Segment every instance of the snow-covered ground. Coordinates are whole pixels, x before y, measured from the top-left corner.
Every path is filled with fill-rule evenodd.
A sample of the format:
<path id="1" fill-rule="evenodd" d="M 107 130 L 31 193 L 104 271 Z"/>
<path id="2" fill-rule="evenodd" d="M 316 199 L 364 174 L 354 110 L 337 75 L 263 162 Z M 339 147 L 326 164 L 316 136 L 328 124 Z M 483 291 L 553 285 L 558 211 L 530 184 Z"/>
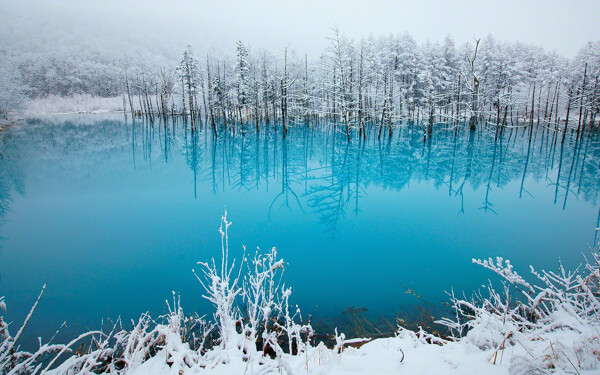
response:
<path id="1" fill-rule="evenodd" d="M 209 374 L 255 374 L 259 373 L 286 374 L 327 374 L 331 375 L 344 374 L 493 374 L 509 374 L 512 353 L 505 355 L 504 360 L 494 365 L 489 360 L 493 352 L 483 351 L 468 343 L 450 343 L 444 346 L 429 344 L 411 331 L 400 331 L 397 337 L 376 339 L 357 349 L 350 347 L 340 352 L 320 346 L 314 347 L 297 356 L 284 355 L 280 360 L 262 366 L 237 359 L 227 364 L 198 368 L 184 369 L 184 374 L 204 373 Z M 165 351 L 131 371 L 130 374 L 138 375 L 147 374 L 178 374 L 181 369 L 175 369 L 167 364 Z"/>
<path id="2" fill-rule="evenodd" d="M 84 94 L 80 94 L 66 97 L 54 95 L 42 98 L 31 99 L 25 102 L 24 107 L 21 114 L 26 117 L 48 114 L 79 113 L 123 112 L 123 99 L 121 96 L 105 98 Z"/>
<path id="3" fill-rule="evenodd" d="M 394 337 L 373 340 L 369 338 L 345 340 L 345 334 L 336 332 L 334 347 L 315 342 L 312 327 L 302 320 L 298 308 L 290 304 L 291 289 L 281 282 L 281 271 L 284 265 L 275 248 L 267 252 L 257 252 L 237 260 L 230 258 L 228 246 L 228 230 L 230 223 L 224 215 L 219 231 L 222 239 L 222 261 L 199 262 L 197 276 L 215 310 L 212 317 L 185 316 L 176 292 L 167 304 L 168 314 L 156 320 L 144 314 L 126 330 L 119 322 L 104 326 L 102 331 L 87 333 L 65 345 L 42 344 L 36 353 L 20 352 L 17 344 L 22 328 L 12 337 L 7 323 L 0 318 L 0 374 L 43 374 L 56 375 L 79 374 L 177 375 L 190 374 L 510 374 L 542 374 L 551 373 L 600 374 L 600 282 L 599 257 L 596 253 L 577 271 L 567 271 L 561 266 L 557 272 L 530 270 L 535 283 L 528 282 L 515 271 L 509 261 L 500 258 L 473 261 L 497 274 L 504 280 L 500 287 L 491 284 L 470 299 L 450 296 L 455 315 L 437 322 L 450 330 L 451 338 L 436 337 L 421 330 L 415 332 L 399 327 Z M 6 310 L 3 296 L 0 300 L 0 310 Z M 75 350 L 82 342 L 90 343 L 82 349 Z"/>

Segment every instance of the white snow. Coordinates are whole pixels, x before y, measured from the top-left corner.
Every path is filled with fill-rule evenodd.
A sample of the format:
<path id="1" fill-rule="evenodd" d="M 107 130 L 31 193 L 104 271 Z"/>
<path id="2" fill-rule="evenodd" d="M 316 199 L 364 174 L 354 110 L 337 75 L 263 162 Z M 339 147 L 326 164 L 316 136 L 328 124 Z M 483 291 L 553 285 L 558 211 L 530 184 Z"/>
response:
<path id="1" fill-rule="evenodd" d="M 54 95 L 50 95 L 45 98 L 37 98 L 26 101 L 25 106 L 22 112 L 22 116 L 28 117 L 49 114 L 93 113 L 116 112 L 123 112 L 123 100 L 121 96 L 105 98 L 94 96 L 87 94 L 78 94 L 66 97 Z"/>

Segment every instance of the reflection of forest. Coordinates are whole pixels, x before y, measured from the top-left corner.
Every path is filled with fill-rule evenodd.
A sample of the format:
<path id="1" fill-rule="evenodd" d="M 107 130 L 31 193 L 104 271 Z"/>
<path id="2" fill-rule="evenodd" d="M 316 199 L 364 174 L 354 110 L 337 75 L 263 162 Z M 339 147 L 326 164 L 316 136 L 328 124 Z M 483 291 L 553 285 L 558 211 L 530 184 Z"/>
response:
<path id="1" fill-rule="evenodd" d="M 467 183 L 475 190 L 483 190 L 481 210 L 494 212 L 492 189 L 500 189 L 513 180 L 520 183 L 520 195 L 529 194 L 525 177 L 546 181 L 554 189 L 555 203 L 565 207 L 570 198 L 591 200 L 595 205 L 598 193 L 600 150 L 596 138 L 584 138 L 576 145 L 574 139 L 568 138 L 564 145 L 554 141 L 553 134 L 544 128 L 534 132 L 529 143 L 529 132 L 516 128 L 509 130 L 495 141 L 493 132 L 483 131 L 459 133 L 440 131 L 429 142 L 424 142 L 420 131 L 407 126 L 394 137 L 379 141 L 374 138 L 348 143 L 345 137 L 334 130 L 314 131 L 301 127 L 290 133 L 287 139 L 282 139 L 272 132 L 242 136 L 225 136 L 215 140 L 209 132 L 192 135 L 183 130 L 185 145 L 183 149 L 194 175 L 211 181 L 214 190 L 228 188 L 244 190 L 264 188 L 277 189 L 278 193 L 270 207 L 302 208 L 304 203 L 317 213 L 328 230 L 335 231 L 338 221 L 349 211 L 357 215 L 360 211 L 360 200 L 369 184 L 396 190 L 406 188 L 412 181 L 432 181 L 437 188 L 444 189 L 462 202 L 464 187 Z M 198 157 L 203 154 L 209 155 L 199 162 Z"/>
<path id="2" fill-rule="evenodd" d="M 24 194 L 25 189 L 24 182 L 24 171 L 21 164 L 12 158 L 16 152 L 16 146 L 18 146 L 18 141 L 15 142 L 15 136 L 9 131 L 3 131 L 0 135 L 0 226 L 4 218 L 10 209 L 10 205 L 13 193 Z"/>
<path id="3" fill-rule="evenodd" d="M 596 203 L 599 186 L 600 147 L 596 137 L 583 137 L 577 144 L 575 138 L 567 137 L 564 145 L 554 139 L 554 134 L 543 127 L 531 133 L 523 128 L 508 129 L 495 141 L 494 132 L 482 128 L 476 132 L 466 131 L 458 134 L 440 129 L 425 143 L 419 127 L 406 125 L 389 138 L 379 140 L 375 137 L 347 142 L 346 136 L 331 127 L 316 131 L 302 127 L 292 128 L 285 140 L 271 129 L 263 132 L 231 135 L 224 132 L 216 139 L 211 132 L 202 130 L 192 133 L 189 126 L 179 120 L 164 122 L 158 119 L 153 122 L 138 121 L 134 124 L 114 120 L 49 123 L 33 122 L 5 131 L 0 140 L 0 215 L 6 214 L 12 192 L 23 193 L 23 177 L 30 168 L 45 169 L 49 173 L 57 168 L 77 173 L 98 163 L 123 168 L 123 161 L 129 159 L 134 167 L 152 167 L 152 163 L 168 163 L 182 156 L 193 175 L 195 193 L 199 184 L 210 184 L 213 192 L 228 189 L 244 191 L 259 189 L 275 192 L 269 209 L 310 210 L 317 213 L 327 230 L 334 232 L 339 221 L 347 212 L 360 214 L 360 201 L 369 185 L 396 190 L 406 188 L 413 181 L 429 181 L 461 201 L 467 184 L 482 192 L 481 210 L 494 212 L 493 191 L 513 181 L 520 183 L 520 196 L 528 194 L 526 177 L 545 181 L 554 191 L 554 204 L 565 207 L 569 199 L 584 199 Z M 131 155 L 126 159 L 121 158 L 125 154 Z"/>

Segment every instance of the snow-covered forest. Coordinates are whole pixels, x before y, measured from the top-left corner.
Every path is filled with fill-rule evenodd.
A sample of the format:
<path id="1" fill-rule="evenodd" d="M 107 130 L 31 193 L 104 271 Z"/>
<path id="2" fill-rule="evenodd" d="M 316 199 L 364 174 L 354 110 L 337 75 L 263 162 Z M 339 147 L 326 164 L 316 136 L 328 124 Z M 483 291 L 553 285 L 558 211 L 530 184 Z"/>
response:
<path id="1" fill-rule="evenodd" d="M 498 42 L 492 35 L 458 46 L 449 35 L 442 41 L 419 43 L 408 33 L 355 40 L 347 38 L 336 27 L 327 37 L 329 45 L 317 58 L 309 58 L 288 48 L 277 51 L 268 51 L 238 42 L 230 53 L 211 52 L 196 54 L 190 45 L 178 57 L 161 55 L 148 60 L 143 53 L 137 58 L 115 59 L 92 49 L 74 54 L 54 53 L 41 57 L 37 54 L 2 51 L 0 111 L 5 116 L 27 98 L 66 97 L 82 94 L 101 97 L 121 97 L 120 108 L 138 116 L 193 114 L 192 123 L 207 121 L 217 135 L 222 127 L 243 132 L 253 127 L 258 131 L 269 123 L 282 126 L 285 132 L 288 126 L 304 124 L 314 126 L 325 121 L 340 125 L 348 137 L 363 134 L 364 127 L 376 127 L 378 135 L 393 132 L 394 126 L 403 121 L 423 121 L 426 134 L 437 123 L 475 127 L 482 121 L 496 125 L 499 133 L 507 126 L 534 123 L 562 131 L 567 125 L 581 131 L 588 125 L 597 125 L 600 105 L 600 42 L 588 42 L 572 60 L 538 46 L 512 42 Z"/>

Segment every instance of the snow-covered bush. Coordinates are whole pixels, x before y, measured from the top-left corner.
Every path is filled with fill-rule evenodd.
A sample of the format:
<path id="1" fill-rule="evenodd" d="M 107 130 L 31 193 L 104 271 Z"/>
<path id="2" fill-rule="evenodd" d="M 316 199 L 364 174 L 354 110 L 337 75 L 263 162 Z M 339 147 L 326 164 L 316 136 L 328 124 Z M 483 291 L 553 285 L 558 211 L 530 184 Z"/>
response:
<path id="1" fill-rule="evenodd" d="M 510 347 L 522 351 L 523 355 L 513 355 L 511 368 L 513 373 L 532 373 L 545 372 L 553 369 L 578 373 L 583 371 L 600 370 L 600 271 L 600 256 L 593 252 L 591 261 L 586 261 L 586 265 L 573 271 L 568 271 L 560 264 L 558 272 L 546 271 L 538 272 L 531 266 L 531 274 L 535 282 L 529 282 L 515 271 L 509 261 L 502 258 L 483 260 L 474 259 L 473 262 L 494 272 L 502 278 L 502 289 L 496 290 L 491 283 L 486 287 L 487 294 L 478 293 L 470 300 L 457 298 L 454 294 L 450 295 L 456 319 L 445 318 L 439 321 L 453 332 L 455 340 L 475 345 L 482 350 L 490 351 L 492 364 L 501 361 L 505 350 Z"/>
<path id="2" fill-rule="evenodd" d="M 147 314 L 143 314 L 136 323 L 132 322 L 133 328 L 129 331 L 122 330 L 116 334 L 113 346 L 113 356 L 105 366 L 99 366 L 95 373 L 124 374 L 139 368 L 150 359 L 159 357 L 176 375 L 190 368 L 198 368 L 201 364 L 200 358 L 205 351 L 207 341 L 212 330 L 212 325 L 208 324 L 203 317 L 193 316 L 185 316 L 178 297 L 174 292 L 172 305 L 166 300 L 168 313 L 155 321 Z"/>
<path id="3" fill-rule="evenodd" d="M 91 331 L 83 334 L 66 344 L 52 344 L 51 342 L 44 344 L 39 339 L 39 348 L 34 352 L 22 351 L 17 343 L 23 331 L 31 319 L 44 292 L 46 285 L 44 285 L 36 301 L 14 337 L 9 333 L 9 325 L 0 315 L 0 373 L 9 375 L 26 374 L 65 374 L 86 373 L 95 368 L 111 356 L 114 350 L 109 345 L 115 331 L 116 326 L 108 334 L 98 331 Z M 88 339 L 90 340 L 89 348 L 83 352 L 81 345 L 78 350 L 72 350 L 75 346 Z M 6 305 L 4 297 L 0 297 L 0 309 L 6 312 Z M 58 367 L 51 369 L 59 363 Z M 60 364 L 59 360 L 65 360 Z"/>
<path id="4" fill-rule="evenodd" d="M 135 322 L 131 322 L 131 330 L 123 330 L 120 319 L 103 331 L 87 332 L 66 345 L 44 344 L 34 353 L 19 351 L 16 342 L 32 316 L 42 296 L 45 286 L 22 326 L 14 337 L 9 333 L 9 326 L 0 315 L 0 374 L 52 374 L 56 375 L 85 373 L 108 374 L 124 374 L 137 371 L 143 373 L 147 367 L 156 365 L 157 361 L 171 373 L 176 374 L 226 364 L 257 367 L 267 372 L 289 367 L 284 357 L 305 353 L 310 349 L 310 339 L 313 332 L 310 326 L 297 323 L 300 313 L 299 308 L 291 309 L 289 301 L 292 289 L 281 283 L 281 271 L 284 265 L 283 260 L 277 258 L 277 252 L 275 248 L 265 254 L 258 251 L 250 262 L 243 255 L 240 264 L 229 260 L 228 229 L 231 224 L 224 214 L 221 224 L 222 256 L 218 266 L 213 258 L 210 263 L 199 262 L 203 273 L 198 278 L 207 292 L 204 297 L 215 305 L 214 321 L 209 323 L 202 317 L 185 317 L 178 297 L 174 292 L 172 303 L 166 302 L 168 313 L 155 320 L 145 313 Z M 81 346 L 75 352 L 71 349 L 86 339 L 91 339 L 88 347 Z M 0 297 L 0 309 L 6 310 L 5 299 Z"/>
<path id="5" fill-rule="evenodd" d="M 225 212 L 219 229 L 222 244 L 221 262 L 218 266 L 213 258 L 210 262 L 199 262 L 204 277 L 196 275 L 206 291 L 205 298 L 215 306 L 214 321 L 219 333 L 218 337 L 219 345 L 214 347 L 203 356 L 209 366 L 236 361 L 249 362 L 258 365 L 272 365 L 270 358 L 277 358 L 277 365 L 281 364 L 284 354 L 296 354 L 306 351 L 310 346 L 310 338 L 313 332 L 311 326 L 297 323 L 297 318 L 301 319 L 299 310 L 296 305 L 294 313 L 290 312 L 289 298 L 292 292 L 282 284 L 278 271 L 283 269 L 284 263 L 282 259 L 278 259 L 275 247 L 265 254 L 257 251 L 253 259 L 249 260 L 245 257 L 246 247 L 239 265 L 229 259 L 228 230 L 230 223 Z M 247 273 L 242 279 L 242 270 L 247 268 Z"/>

